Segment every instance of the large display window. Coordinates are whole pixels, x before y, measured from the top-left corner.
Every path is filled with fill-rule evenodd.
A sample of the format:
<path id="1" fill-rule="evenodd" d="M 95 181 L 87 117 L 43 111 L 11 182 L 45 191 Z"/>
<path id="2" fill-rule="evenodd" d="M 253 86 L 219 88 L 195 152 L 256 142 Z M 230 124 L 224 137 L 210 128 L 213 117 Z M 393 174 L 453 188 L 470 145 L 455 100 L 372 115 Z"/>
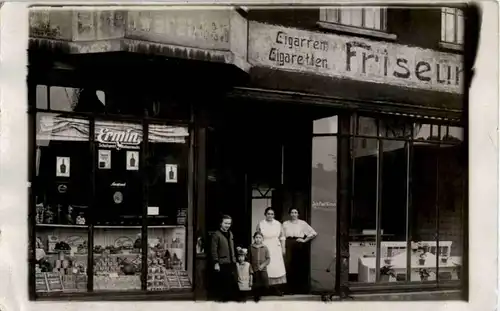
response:
<path id="1" fill-rule="evenodd" d="M 171 291 L 192 290 L 192 273 L 187 268 L 188 250 L 186 246 L 188 238 L 188 201 L 190 136 L 188 126 L 167 124 L 144 118 L 141 122 L 118 119 L 100 118 L 95 115 L 74 114 L 69 107 L 78 106 L 81 92 L 74 88 L 66 98 L 69 103 L 63 103 L 64 99 L 57 95 L 68 88 L 54 88 L 44 86 L 37 88 L 38 112 L 34 115 L 36 122 L 35 175 L 33 180 L 34 210 L 33 259 L 33 285 L 38 296 L 79 292 Z"/>
<path id="2" fill-rule="evenodd" d="M 463 129 L 445 123 L 437 124 L 418 123 L 411 119 L 375 118 L 358 116 L 353 118 L 353 146 L 352 159 L 353 181 L 349 246 L 349 271 L 351 284 L 366 285 L 374 283 L 391 286 L 399 283 L 432 286 L 445 282 L 459 286 L 461 281 L 463 239 L 464 205 L 463 196 L 458 194 L 464 191 L 466 166 L 463 139 Z"/>

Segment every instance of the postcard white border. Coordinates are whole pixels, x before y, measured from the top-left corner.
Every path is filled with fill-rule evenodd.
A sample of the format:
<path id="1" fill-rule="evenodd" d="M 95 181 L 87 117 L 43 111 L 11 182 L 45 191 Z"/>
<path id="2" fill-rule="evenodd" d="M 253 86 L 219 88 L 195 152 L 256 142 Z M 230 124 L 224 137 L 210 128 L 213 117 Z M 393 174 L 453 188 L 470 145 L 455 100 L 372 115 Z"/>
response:
<path id="1" fill-rule="evenodd" d="M 498 41 L 498 3 L 493 1 L 482 1 L 477 4 L 482 8 L 482 29 L 478 54 L 475 67 L 476 71 L 470 92 L 470 140 L 469 249 L 470 253 L 469 302 L 442 301 L 438 302 L 345 302 L 332 304 L 284 301 L 239 305 L 240 310 L 248 309 L 265 310 L 323 310 L 327 309 L 336 310 L 431 310 L 494 310 L 497 303 L 496 290 L 498 286 L 498 208 L 499 194 L 498 171 L 499 166 L 498 147 L 498 69 Z M 71 303 L 51 302 L 28 302 L 27 279 L 28 268 L 27 261 L 27 194 L 28 132 L 26 76 L 27 72 L 28 16 L 25 3 L 4 3 L 0 11 L 0 75 L 1 79 L 0 110 L 0 224 L 2 232 L 0 243 L 0 272 L 3 283 L 10 284 L 0 296 L 0 308 L 7 311 L 20 310 L 54 311 L 59 310 L 103 310 L 118 309 L 122 311 L 144 309 L 146 303 L 114 302 Z M 162 302 L 147 302 L 147 310 L 164 310 L 167 305 L 171 310 L 234 309 L 234 305 L 214 305 L 207 303 Z M 212 4 L 209 0 L 172 2 L 182 4 Z M 216 1 L 220 4 L 248 3 L 241 1 Z M 370 3 L 401 3 L 401 1 L 372 1 Z M 333 4 L 327 0 L 317 0 L 314 4 Z M 408 4 L 429 4 L 429 2 L 404 1 Z M 89 1 L 84 4 L 106 4 L 100 1 Z M 309 2 L 296 0 L 292 3 L 313 4 Z M 134 4 L 132 1 L 122 0 L 120 4 Z M 262 4 L 270 2 L 257 0 L 252 4 Z M 275 0 L 274 4 L 291 2 Z M 64 1 L 51 1 L 60 6 Z M 83 1 L 73 1 L 72 4 L 83 4 Z M 349 2 L 362 5 L 361 0 Z M 337 1 L 337 3 L 348 3 L 347 1 Z"/>

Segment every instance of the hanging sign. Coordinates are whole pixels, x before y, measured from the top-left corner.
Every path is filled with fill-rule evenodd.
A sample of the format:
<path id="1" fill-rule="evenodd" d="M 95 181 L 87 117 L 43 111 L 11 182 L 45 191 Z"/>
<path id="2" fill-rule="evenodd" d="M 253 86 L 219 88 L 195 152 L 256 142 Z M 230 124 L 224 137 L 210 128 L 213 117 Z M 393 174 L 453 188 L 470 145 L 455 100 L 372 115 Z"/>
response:
<path id="1" fill-rule="evenodd" d="M 166 164 L 165 167 L 166 183 L 177 183 L 177 165 L 175 164 Z"/>
<path id="2" fill-rule="evenodd" d="M 137 151 L 127 151 L 126 156 L 126 166 L 127 170 L 139 170 L 139 152 Z"/>
<path id="3" fill-rule="evenodd" d="M 99 169 L 110 169 L 111 167 L 111 150 L 107 150 L 101 149 L 98 152 L 98 165 Z"/>
<path id="4" fill-rule="evenodd" d="M 56 162 L 56 177 L 70 177 L 70 158 L 68 157 L 57 157 Z"/>

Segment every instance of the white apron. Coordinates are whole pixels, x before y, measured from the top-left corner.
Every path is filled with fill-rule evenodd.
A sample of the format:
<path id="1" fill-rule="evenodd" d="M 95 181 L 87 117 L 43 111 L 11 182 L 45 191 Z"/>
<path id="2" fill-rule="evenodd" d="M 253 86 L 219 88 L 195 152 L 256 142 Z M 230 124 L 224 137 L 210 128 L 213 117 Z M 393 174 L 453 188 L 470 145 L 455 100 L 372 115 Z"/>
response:
<path id="1" fill-rule="evenodd" d="M 268 278 L 278 278 L 286 275 L 286 271 L 283 256 L 281 245 L 280 236 L 282 228 L 280 222 L 275 220 L 271 224 L 263 219 L 259 224 L 260 231 L 263 235 L 264 238 L 263 243 L 268 249 L 270 254 L 270 263 L 267 267 Z"/>

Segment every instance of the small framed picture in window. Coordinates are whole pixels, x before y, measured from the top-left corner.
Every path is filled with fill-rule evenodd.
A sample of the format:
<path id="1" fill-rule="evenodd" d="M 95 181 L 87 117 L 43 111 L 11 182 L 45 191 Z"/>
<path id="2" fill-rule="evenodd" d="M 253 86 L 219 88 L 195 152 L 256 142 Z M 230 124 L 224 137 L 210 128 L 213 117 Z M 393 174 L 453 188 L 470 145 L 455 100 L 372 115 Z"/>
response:
<path id="1" fill-rule="evenodd" d="M 70 157 L 57 157 L 56 160 L 56 176 L 59 177 L 70 177 Z"/>
<path id="2" fill-rule="evenodd" d="M 139 152 L 137 151 L 127 151 L 126 156 L 126 162 L 127 170 L 139 170 Z"/>
<path id="3" fill-rule="evenodd" d="M 177 165 L 175 164 L 167 164 L 165 165 L 166 183 L 177 183 Z"/>
<path id="4" fill-rule="evenodd" d="M 101 169 L 111 169 L 111 150 L 107 150 L 101 149 L 98 152 L 98 168 Z"/>

